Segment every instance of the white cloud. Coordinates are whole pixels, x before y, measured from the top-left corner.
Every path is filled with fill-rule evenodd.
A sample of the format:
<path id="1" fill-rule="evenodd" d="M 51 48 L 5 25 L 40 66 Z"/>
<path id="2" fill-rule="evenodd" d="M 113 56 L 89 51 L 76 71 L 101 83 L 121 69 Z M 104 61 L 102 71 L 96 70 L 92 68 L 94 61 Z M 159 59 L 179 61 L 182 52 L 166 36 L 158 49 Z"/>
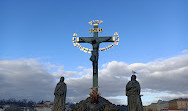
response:
<path id="1" fill-rule="evenodd" d="M 83 66 L 79 66 L 76 68 L 80 69 L 84 69 L 84 67 Z"/>
<path id="2" fill-rule="evenodd" d="M 43 68 L 42 64 L 38 63 L 35 59 L 23 59 L 19 60 L 15 60 L 11 61 L 8 60 L 0 61 L 0 86 L 1 90 L 0 91 L 1 99 L 3 98 L 7 99 L 8 98 L 14 98 L 21 99 L 25 98 L 33 100 L 52 99 L 53 89 L 55 85 L 55 77 L 48 73 L 45 68 Z"/>
<path id="3" fill-rule="evenodd" d="M 188 94 L 180 94 L 182 93 L 178 94 L 164 95 L 158 96 L 159 99 L 160 97 L 160 99 L 168 101 L 173 99 L 182 98 L 187 98 L 188 96 Z"/>
<path id="4" fill-rule="evenodd" d="M 99 91 L 103 97 L 108 99 L 112 102 L 118 104 L 126 104 L 125 86 L 130 79 L 132 69 L 139 73 L 137 77 L 141 85 L 142 89 L 143 99 L 143 103 L 147 104 L 157 99 L 173 98 L 180 97 L 188 97 L 188 80 L 187 82 L 188 74 L 188 54 L 184 54 L 179 56 L 173 57 L 166 59 L 158 59 L 154 61 L 146 63 L 139 63 L 127 64 L 124 62 L 113 61 L 105 64 L 102 67 L 99 71 Z M 55 86 L 57 82 L 56 79 L 64 76 L 68 88 L 67 95 L 67 102 L 78 102 L 88 97 L 91 91 L 90 87 L 92 87 L 92 68 L 88 69 L 82 68 L 80 72 L 74 71 L 64 71 L 62 66 L 58 66 L 50 64 L 40 64 L 37 60 L 33 59 L 24 59 L 20 60 L 6 60 L 0 61 L 0 85 L 1 89 L 0 92 L 1 98 L 7 98 L 11 97 L 18 98 L 27 98 L 37 100 L 45 99 L 48 100 L 53 100 L 53 93 Z M 167 95 L 163 95 L 164 92 Z M 181 96 L 175 96 L 179 94 Z"/>
<path id="5" fill-rule="evenodd" d="M 182 51 L 183 54 L 187 54 L 188 53 L 188 49 L 186 49 Z"/>
<path id="6" fill-rule="evenodd" d="M 53 65 L 49 63 L 43 63 L 43 64 L 37 61 L 39 59 L 21 59 L 17 60 L 4 60 L 0 61 L 0 86 L 1 90 L 0 91 L 0 99 L 7 99 L 11 98 L 22 99 L 29 99 L 37 101 L 46 100 L 51 100 L 55 99 L 53 93 L 58 80 L 63 75 L 66 79 L 75 75 L 80 75 L 82 74 L 78 74 L 74 71 L 65 71 L 63 70 L 63 66 L 59 66 Z"/>
<path id="7" fill-rule="evenodd" d="M 162 92 L 168 93 L 168 95 L 184 94 L 188 94 L 188 85 L 187 87 L 188 82 L 187 80 L 188 76 L 187 71 L 188 73 L 188 55 L 181 55 L 179 56 L 178 56 L 166 59 L 158 59 L 154 61 L 146 63 L 137 63 L 131 64 L 129 65 L 123 62 L 121 62 L 113 61 L 103 65 L 101 70 L 100 68 L 99 73 L 99 90 L 104 97 L 109 98 L 121 96 L 125 96 L 125 86 L 126 84 L 130 79 L 132 69 L 139 73 L 138 74 L 137 78 L 141 85 L 142 89 L 142 93 L 145 94 L 145 92 L 149 92 L 151 94 L 156 94 L 151 97 L 154 97 L 149 101 L 154 101 L 152 99 L 161 99 L 159 96 L 161 96 Z M 89 92 L 88 92 L 87 88 L 88 88 L 93 85 L 92 84 L 92 73 L 88 71 L 89 75 L 85 75 L 80 78 L 69 79 L 68 84 L 73 88 L 74 86 L 75 91 L 80 91 L 76 93 L 80 96 L 78 100 L 78 101 L 82 99 L 87 96 Z M 113 99 L 115 103 L 120 103 L 120 101 L 126 101 L 126 99 L 121 99 L 119 98 L 118 102 L 117 99 Z M 144 95 L 142 100 L 146 100 L 144 98 L 147 98 L 147 95 Z M 146 104 L 148 104 L 149 103 L 147 99 Z M 71 96 L 75 96 L 74 94 Z M 158 92 L 158 96 L 157 93 L 156 92 Z M 144 101 L 143 102 L 145 105 Z"/>

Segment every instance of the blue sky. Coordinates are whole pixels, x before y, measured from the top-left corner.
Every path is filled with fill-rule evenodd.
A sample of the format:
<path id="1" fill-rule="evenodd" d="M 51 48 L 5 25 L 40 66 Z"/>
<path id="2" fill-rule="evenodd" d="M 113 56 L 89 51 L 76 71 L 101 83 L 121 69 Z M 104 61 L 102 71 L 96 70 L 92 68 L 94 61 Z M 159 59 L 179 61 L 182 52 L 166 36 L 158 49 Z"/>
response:
<path id="1" fill-rule="evenodd" d="M 99 69 L 102 69 L 102 65 L 106 64 L 112 61 L 126 62 L 126 64 L 143 63 L 148 63 L 157 60 L 161 58 L 166 59 L 177 56 L 182 54 L 182 52 L 188 49 L 187 41 L 188 41 L 188 0 L 136 0 L 132 1 L 128 0 L 106 1 L 97 0 L 93 1 L 84 0 L 82 1 L 71 0 L 67 1 L 57 0 L 7 0 L 0 0 L 0 61 L 9 60 L 9 61 L 24 58 L 31 58 L 38 59 L 37 61 L 41 63 L 47 63 L 59 66 L 63 66 L 63 71 L 83 71 L 77 67 L 82 66 L 87 69 L 92 67 L 90 60 L 89 62 L 90 55 L 80 51 L 80 50 L 72 45 L 72 37 L 73 33 L 77 33 L 80 36 L 94 36 L 88 32 L 89 28 L 93 28 L 87 23 L 92 20 L 103 20 L 103 23 L 98 27 L 103 28 L 103 34 L 99 33 L 99 36 L 112 36 L 114 32 L 118 32 L 120 37 L 120 41 L 119 45 L 105 52 L 100 52 L 99 63 Z M 50 69 L 49 72 L 53 72 L 53 69 Z M 82 44 L 88 47 L 92 47 L 88 45 Z M 101 46 L 105 46 L 105 42 L 104 44 Z"/>

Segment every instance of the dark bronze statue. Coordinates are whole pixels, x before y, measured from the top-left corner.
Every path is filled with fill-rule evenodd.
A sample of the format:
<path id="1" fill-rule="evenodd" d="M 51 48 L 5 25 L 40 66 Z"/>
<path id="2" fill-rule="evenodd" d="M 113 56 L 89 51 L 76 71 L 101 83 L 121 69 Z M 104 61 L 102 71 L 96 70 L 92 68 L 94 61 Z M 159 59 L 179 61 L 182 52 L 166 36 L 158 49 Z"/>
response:
<path id="1" fill-rule="evenodd" d="M 52 111 L 64 111 L 65 109 L 66 97 L 67 87 L 65 83 L 64 82 L 64 77 L 61 77 L 61 78 L 55 89 L 54 94 L 55 96 L 54 103 Z"/>
<path id="2" fill-rule="evenodd" d="M 126 95 L 128 98 L 128 111 L 143 111 L 142 100 L 141 102 L 140 88 L 141 90 L 139 82 L 136 80 L 136 75 L 132 75 L 131 77 L 131 81 L 128 82 L 126 86 Z"/>

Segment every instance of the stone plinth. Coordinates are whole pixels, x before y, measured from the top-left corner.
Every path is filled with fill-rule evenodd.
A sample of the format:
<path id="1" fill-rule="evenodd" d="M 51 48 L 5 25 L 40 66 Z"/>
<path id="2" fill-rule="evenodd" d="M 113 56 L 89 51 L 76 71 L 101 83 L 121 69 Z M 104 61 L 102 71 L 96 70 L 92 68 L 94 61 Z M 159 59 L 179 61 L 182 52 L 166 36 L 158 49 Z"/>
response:
<path id="1" fill-rule="evenodd" d="M 103 97 L 99 97 L 99 102 L 98 104 L 94 104 L 93 105 L 92 100 L 89 96 L 86 100 L 83 100 L 76 104 L 76 105 L 73 109 L 73 111 L 120 111 L 120 109 L 114 104 L 113 104 L 104 98 Z"/>

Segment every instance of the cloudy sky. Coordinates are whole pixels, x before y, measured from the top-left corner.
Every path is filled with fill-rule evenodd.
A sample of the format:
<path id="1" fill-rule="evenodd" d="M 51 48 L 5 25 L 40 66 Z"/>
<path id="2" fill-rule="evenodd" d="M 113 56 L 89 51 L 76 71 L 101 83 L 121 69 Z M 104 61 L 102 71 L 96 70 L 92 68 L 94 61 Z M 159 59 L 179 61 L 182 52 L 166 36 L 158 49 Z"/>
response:
<path id="1" fill-rule="evenodd" d="M 22 99 L 24 98 L 37 101 L 42 100 L 49 100 L 53 101 L 53 91 L 60 77 L 64 76 L 68 88 L 67 95 L 67 102 L 78 102 L 88 97 L 91 90 L 89 89 L 92 85 L 92 65 L 89 59 L 91 55 L 80 51 L 78 48 L 72 45 L 72 36 L 74 32 L 81 36 L 93 36 L 87 32 L 92 27 L 87 22 L 98 19 L 105 21 L 99 27 L 103 28 L 103 33 L 98 36 L 112 36 L 114 32 L 118 32 L 120 37 L 120 44 L 105 52 L 100 52 L 99 61 L 99 91 L 103 97 L 116 104 L 127 104 L 127 100 L 125 94 L 125 86 L 130 79 L 131 71 L 134 70 L 138 73 L 137 77 L 142 89 L 141 93 L 142 95 L 143 104 L 147 105 L 160 99 L 164 100 L 168 100 L 181 97 L 188 97 L 188 37 L 188 1 L 184 0 L 148 0 L 138 1 L 140 0 L 130 1 L 126 0 L 113 2 L 97 1 L 85 1 L 79 2 L 75 0 L 66 2 L 59 0 L 52 1 L 50 0 L 34 0 L 30 1 L 20 0 L 1 0 L 0 3 L 0 99 L 7 99 L 11 98 Z M 102 43 L 101 48 L 109 44 Z M 86 44 L 82 45 L 86 47 L 92 47 Z"/>

